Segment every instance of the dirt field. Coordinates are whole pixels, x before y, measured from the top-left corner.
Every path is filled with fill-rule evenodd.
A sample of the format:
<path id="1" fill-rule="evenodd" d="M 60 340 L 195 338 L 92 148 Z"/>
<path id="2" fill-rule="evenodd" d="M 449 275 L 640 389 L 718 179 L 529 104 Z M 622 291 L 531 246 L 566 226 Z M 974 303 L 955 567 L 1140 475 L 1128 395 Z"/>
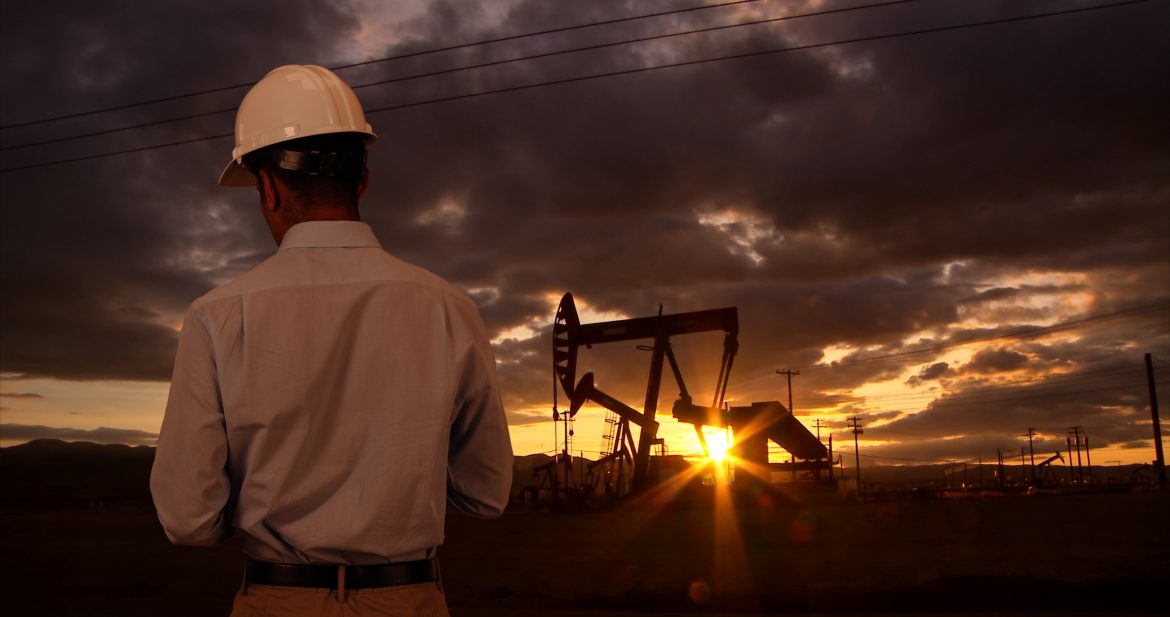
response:
<path id="1" fill-rule="evenodd" d="M 1170 578 L 1170 493 L 1130 494 L 857 504 L 742 510 L 628 508 L 612 512 L 577 514 L 511 512 L 495 522 L 450 518 L 447 543 L 440 553 L 453 614 L 466 617 L 506 615 L 756 614 L 1068 614 L 1150 614 L 1167 604 L 1164 589 Z M 1 512 L 5 615 L 225 615 L 243 570 L 238 540 L 212 550 L 169 546 L 150 509 L 139 505 L 94 509 L 6 509 Z"/>

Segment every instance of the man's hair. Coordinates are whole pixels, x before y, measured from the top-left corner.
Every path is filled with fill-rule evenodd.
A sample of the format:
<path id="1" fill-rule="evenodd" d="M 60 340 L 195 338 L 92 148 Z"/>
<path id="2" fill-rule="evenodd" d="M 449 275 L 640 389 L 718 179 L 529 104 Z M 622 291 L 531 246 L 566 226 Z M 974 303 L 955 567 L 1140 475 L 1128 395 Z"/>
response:
<path id="1" fill-rule="evenodd" d="M 266 147 L 245 155 L 243 164 L 256 175 L 262 170 L 278 178 L 301 198 L 305 203 L 337 203 L 356 206 L 361 179 L 366 167 L 366 149 L 363 135 L 356 133 L 335 133 L 291 140 Z"/>

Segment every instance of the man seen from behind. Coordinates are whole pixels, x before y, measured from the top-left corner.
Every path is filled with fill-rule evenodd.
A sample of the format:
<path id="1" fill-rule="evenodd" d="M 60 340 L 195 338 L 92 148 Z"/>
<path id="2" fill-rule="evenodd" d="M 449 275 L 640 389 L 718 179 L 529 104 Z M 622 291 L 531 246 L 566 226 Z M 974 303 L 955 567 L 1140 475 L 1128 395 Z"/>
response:
<path id="1" fill-rule="evenodd" d="M 244 535 L 248 568 L 231 615 L 448 615 L 434 552 L 442 542 L 446 506 L 472 516 L 497 517 L 506 505 L 511 482 L 512 454 L 490 346 L 477 308 L 468 297 L 437 276 L 389 255 L 359 216 L 358 203 L 367 186 L 366 147 L 377 139 L 352 89 L 333 73 L 318 66 L 292 65 L 275 68 L 249 91 L 238 110 L 233 157 L 219 180 L 220 185 L 255 187 L 261 211 L 279 250 L 246 274 L 194 301 L 185 315 L 150 486 L 167 537 L 178 544 L 211 545 L 238 531 Z"/>

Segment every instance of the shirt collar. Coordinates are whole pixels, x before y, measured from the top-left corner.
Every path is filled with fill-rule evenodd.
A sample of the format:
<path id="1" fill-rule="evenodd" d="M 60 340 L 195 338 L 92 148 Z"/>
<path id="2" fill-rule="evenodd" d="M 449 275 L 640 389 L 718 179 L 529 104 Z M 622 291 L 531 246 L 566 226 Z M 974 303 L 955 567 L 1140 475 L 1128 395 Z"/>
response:
<path id="1" fill-rule="evenodd" d="M 296 224 L 287 230 L 280 245 L 279 250 L 294 248 L 382 247 L 380 243 L 368 225 L 360 221 L 309 221 Z"/>

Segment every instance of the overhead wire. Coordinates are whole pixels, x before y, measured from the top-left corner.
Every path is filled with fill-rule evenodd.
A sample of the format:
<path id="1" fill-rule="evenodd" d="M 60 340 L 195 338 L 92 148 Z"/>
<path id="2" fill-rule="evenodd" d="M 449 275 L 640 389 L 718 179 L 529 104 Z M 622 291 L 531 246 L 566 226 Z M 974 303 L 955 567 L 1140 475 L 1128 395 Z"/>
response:
<path id="1" fill-rule="evenodd" d="M 966 462 L 973 459 L 936 458 L 926 459 L 918 458 L 898 457 L 878 455 L 871 454 L 857 453 L 856 456 L 873 459 L 884 460 L 891 460 L 909 462 L 917 462 L 941 464 L 952 464 Z"/>
<path id="2" fill-rule="evenodd" d="M 958 456 L 952 457 L 921 458 L 900 457 L 861 453 L 856 454 L 863 458 L 898 460 L 910 462 L 915 462 L 945 464 L 977 463 L 981 457 L 984 466 L 996 466 L 996 455 L 1003 455 L 1005 467 L 1012 464 L 1007 461 L 1014 460 L 1018 461 L 1014 448 L 1023 445 L 1019 442 L 1010 444 L 1013 449 L 1001 448 L 996 453 L 986 452 L 981 456 L 977 454 L 963 457 Z M 842 447 L 834 451 L 839 454 L 853 449 L 848 447 Z M 1054 431 L 1050 434 L 1055 436 L 1065 429 Z M 874 447 L 885 447 L 883 446 L 863 446 L 859 448 Z M 1104 427 L 1082 427 L 1087 429 Z M 843 432 L 846 436 L 851 433 Z M 936 442 L 940 438 L 933 438 Z M 854 455 L 850 451 L 847 455 Z"/>
<path id="3" fill-rule="evenodd" d="M 591 51 L 683 36 L 786 21 L 924 1 L 920 0 L 890 0 L 883 2 L 811 12 L 668 33 L 526 55 L 372 81 L 353 85 L 354 90 L 397 83 L 534 60 L 587 51 Z M 189 114 L 124 126 L 0 147 L 0 151 L 10 151 L 39 146 L 122 132 L 238 111 L 239 105 L 215 110 Z"/>
<path id="4" fill-rule="evenodd" d="M 598 73 L 439 97 L 392 105 L 366 110 L 367 115 L 382 112 L 391 111 L 500 94 L 619 76 L 637 74 L 660 70 L 798 51 L 937 33 L 1040 19 L 1152 2 L 1154 0 L 1124 0 L 1119 2 L 1017 16 L 860 37 L 817 43 L 769 49 Z M 165 148 L 230 137 L 233 132 L 202 137 L 70 158 L 53 160 L 31 164 L 0 168 L 0 173 L 5 173 L 108 157 L 147 150 Z"/>
<path id="5" fill-rule="evenodd" d="M 325 68 L 336 71 L 392 61 L 412 58 L 473 47 L 589 28 L 648 19 L 659 17 L 753 3 L 762 0 L 732 0 L 726 2 L 695 5 L 683 8 L 603 20 L 524 33 L 494 37 L 470 42 L 449 45 L 393 55 L 379 58 L 330 66 Z M 240 83 L 145 100 L 79 112 L 48 117 L 30 121 L 0 125 L 0 129 L 7 129 L 33 125 L 115 111 L 237 89 L 254 85 L 255 81 L 249 81 Z"/>

